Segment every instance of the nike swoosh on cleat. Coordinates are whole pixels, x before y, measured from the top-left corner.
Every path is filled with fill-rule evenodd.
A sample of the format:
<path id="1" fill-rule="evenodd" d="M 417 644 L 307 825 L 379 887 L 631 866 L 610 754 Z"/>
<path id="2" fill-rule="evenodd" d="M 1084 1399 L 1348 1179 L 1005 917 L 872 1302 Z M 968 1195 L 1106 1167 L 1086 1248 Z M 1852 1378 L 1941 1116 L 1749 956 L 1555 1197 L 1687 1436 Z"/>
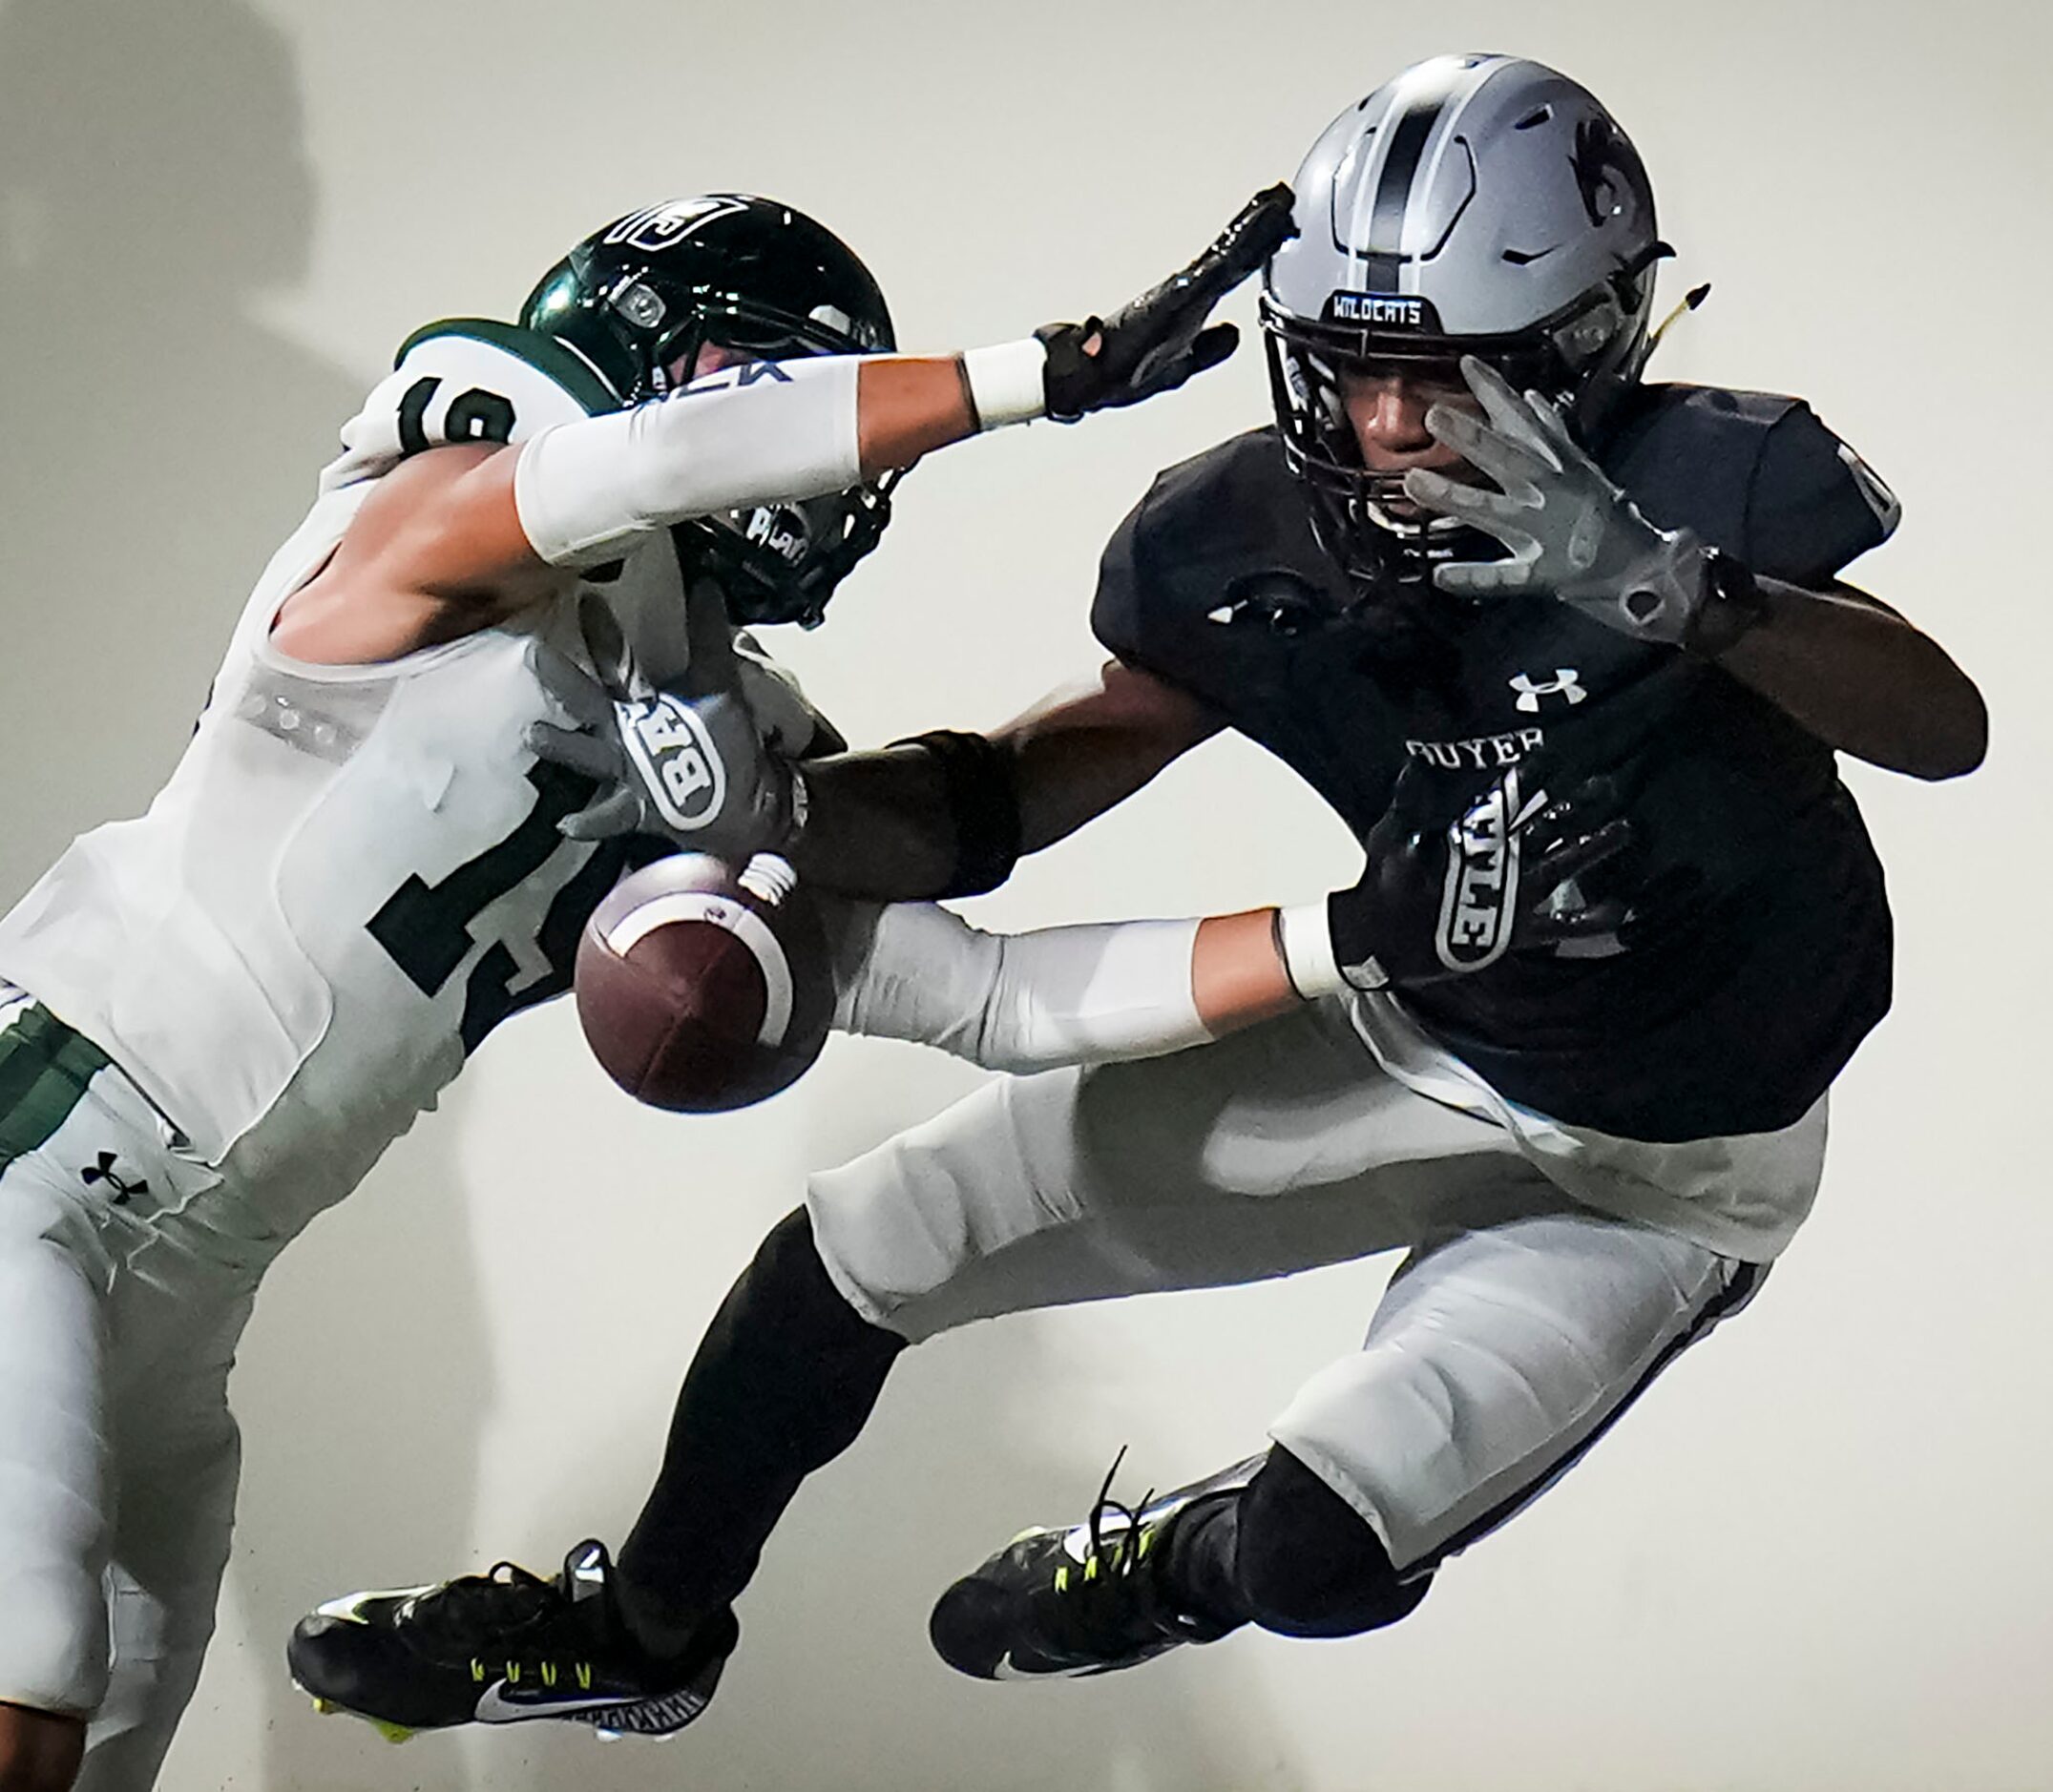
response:
<path id="1" fill-rule="evenodd" d="M 340 1595 L 318 1606 L 310 1615 L 334 1617 L 361 1622 L 360 1613 L 367 1604 L 379 1601 L 404 1602 L 434 1590 L 430 1585 L 400 1589 L 361 1591 Z"/>
<path id="2" fill-rule="evenodd" d="M 478 1698 L 474 1713 L 475 1720 L 486 1723 L 507 1723 L 540 1718 L 566 1717 L 580 1713 L 617 1710 L 644 1703 L 646 1699 L 634 1696 L 602 1696 L 578 1699 L 557 1698 L 531 1701 L 506 1698 L 502 1695 L 507 1682 L 503 1679 L 492 1682 Z"/>

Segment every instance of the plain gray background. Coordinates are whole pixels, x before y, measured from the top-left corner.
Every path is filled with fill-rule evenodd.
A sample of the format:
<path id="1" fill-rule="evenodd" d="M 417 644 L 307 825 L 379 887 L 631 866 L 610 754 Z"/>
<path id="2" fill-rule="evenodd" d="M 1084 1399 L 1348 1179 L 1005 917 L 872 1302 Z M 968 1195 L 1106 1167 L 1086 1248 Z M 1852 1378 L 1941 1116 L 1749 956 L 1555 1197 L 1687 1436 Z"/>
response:
<path id="1" fill-rule="evenodd" d="M 618 210 L 671 194 L 736 186 L 787 197 L 847 236 L 881 278 L 909 347 L 950 348 L 1116 303 L 1196 249 L 1254 187 L 1286 176 L 1329 116 L 1414 58 L 1471 47 L 1536 54 L 1592 86 L 1640 143 L 1679 253 L 1663 289 L 1717 288 L 1661 351 L 1663 376 L 1803 392 L 1904 497 L 1900 536 L 1854 574 L 1935 631 L 1984 687 L 1995 718 L 1989 765 L 1949 787 L 1850 772 L 1890 870 L 1901 943 L 1896 1011 L 1842 1080 L 1821 1207 L 1749 1315 L 1687 1362 L 1543 1505 L 1449 1570 L 1419 1615 L 1387 1636 L 1316 1646 L 1248 1636 L 1093 1685 L 992 1689 L 951 1677 L 923 1641 L 932 1593 L 1026 1523 L 1079 1515 L 1121 1443 L 1136 1492 L 1246 1452 L 1300 1378 L 1356 1341 L 1388 1263 L 1352 1266 L 1277 1286 L 1018 1319 L 942 1341 L 910 1359 L 858 1449 L 804 1494 L 744 1610 L 744 1644 L 708 1718 L 668 1749 L 521 1731 L 387 1746 L 291 1694 L 279 1651 L 294 1615 L 335 1590 L 448 1574 L 510 1553 L 545 1569 L 580 1535 L 621 1533 L 653 1468 L 676 1379 L 713 1303 L 805 1176 L 935 1110 L 975 1075 L 911 1049 L 839 1041 L 799 1091 L 731 1120 L 689 1123 L 635 1110 L 601 1080 L 562 1007 L 510 1025 L 361 1193 L 287 1256 L 262 1302 L 236 1382 L 248 1444 L 241 1529 L 215 1655 L 164 1778 L 169 1789 L 777 1787 L 779 1792 L 1253 1792 L 1258 1789 L 2027 1788 L 2046 1783 L 2053 1592 L 2044 1323 L 2050 1183 L 2040 1159 L 2052 643 L 2044 598 L 2048 143 L 2043 14 L 1998 4 L 1255 6 L 672 0 L 7 0 L 0 8 L 0 584 L 7 626 L 5 894 L 22 889 L 75 830 L 142 806 L 176 757 L 244 592 L 304 506 L 338 427 L 410 327 L 441 314 L 506 314 L 565 244 Z M 855 740 L 995 721 L 1097 660 L 1084 620 L 1098 546 L 1155 469 L 1265 414 L 1254 344 L 1200 387 L 1129 416 L 1019 431 L 938 457 L 906 485 L 892 531 L 814 636 L 775 641 Z M 1277 765 L 1221 741 L 974 909 L 1003 925 L 1305 900 L 1355 869 L 1340 829 Z"/>

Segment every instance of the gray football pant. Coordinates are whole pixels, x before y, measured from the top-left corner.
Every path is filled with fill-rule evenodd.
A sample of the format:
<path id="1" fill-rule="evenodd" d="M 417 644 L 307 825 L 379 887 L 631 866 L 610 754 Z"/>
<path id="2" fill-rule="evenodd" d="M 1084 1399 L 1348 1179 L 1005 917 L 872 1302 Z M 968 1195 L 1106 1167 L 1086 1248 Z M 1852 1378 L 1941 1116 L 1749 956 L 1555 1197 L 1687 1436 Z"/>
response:
<path id="1" fill-rule="evenodd" d="M 1743 1302 L 1763 1273 L 1688 1240 L 1601 1214 L 1561 1194 L 1497 1126 L 1416 1094 L 1383 1072 L 1334 1004 L 1320 1004 L 1219 1043 L 1165 1058 L 995 1080 L 930 1122 L 812 1181 L 807 1201 L 820 1252 L 836 1284 L 865 1317 L 916 1342 L 981 1317 L 1137 1293 L 1241 1283 L 1401 1247 L 1408 1254 L 1373 1316 L 1363 1346 L 1314 1374 L 1270 1429 L 1372 1527 L 1399 1570 L 1420 1571 L 1498 1522 L 1570 1464 L 1673 1355 Z"/>

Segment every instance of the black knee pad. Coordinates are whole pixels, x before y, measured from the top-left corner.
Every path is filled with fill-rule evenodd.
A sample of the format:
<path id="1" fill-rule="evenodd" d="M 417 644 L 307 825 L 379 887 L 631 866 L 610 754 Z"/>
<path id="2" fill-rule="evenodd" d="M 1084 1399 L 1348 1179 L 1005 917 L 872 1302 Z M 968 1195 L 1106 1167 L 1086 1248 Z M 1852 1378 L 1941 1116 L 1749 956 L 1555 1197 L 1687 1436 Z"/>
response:
<path id="1" fill-rule="evenodd" d="M 1240 1497 L 1233 1571 L 1234 1585 L 1247 1615 L 1264 1629 L 1298 1637 L 1341 1637 L 1379 1628 L 1408 1615 L 1422 1600 L 1431 1583 L 1430 1573 L 1402 1581 L 1375 1533 L 1352 1508 L 1298 1460 L 1278 1446 Z"/>

